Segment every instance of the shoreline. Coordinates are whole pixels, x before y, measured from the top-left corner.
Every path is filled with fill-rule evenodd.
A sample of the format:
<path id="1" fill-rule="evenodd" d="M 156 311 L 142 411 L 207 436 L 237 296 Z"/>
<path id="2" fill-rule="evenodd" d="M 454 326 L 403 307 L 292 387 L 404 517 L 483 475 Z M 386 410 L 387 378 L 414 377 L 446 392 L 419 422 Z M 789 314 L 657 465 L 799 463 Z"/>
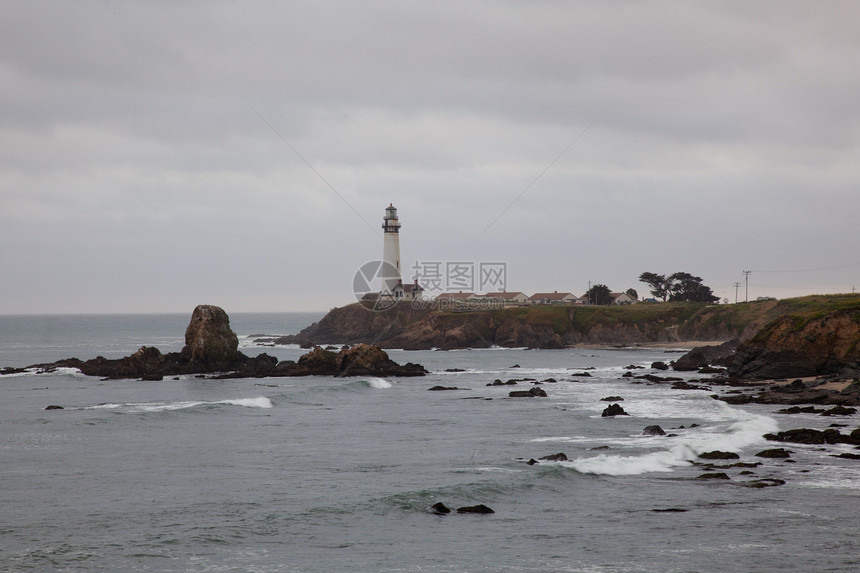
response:
<path id="1" fill-rule="evenodd" d="M 717 346 L 726 342 L 726 340 L 712 340 L 708 341 L 693 340 L 689 341 L 661 342 L 641 342 L 626 344 L 577 344 L 568 348 L 576 348 L 600 350 L 610 350 L 627 348 L 658 349 L 669 349 L 683 351 L 688 351 L 697 348 L 711 346 Z"/>

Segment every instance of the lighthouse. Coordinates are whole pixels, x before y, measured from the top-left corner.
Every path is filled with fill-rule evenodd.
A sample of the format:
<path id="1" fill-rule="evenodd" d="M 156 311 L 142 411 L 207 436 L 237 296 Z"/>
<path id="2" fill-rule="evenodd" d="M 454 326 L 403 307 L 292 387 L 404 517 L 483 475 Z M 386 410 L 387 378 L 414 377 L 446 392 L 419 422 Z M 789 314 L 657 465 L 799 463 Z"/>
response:
<path id="1" fill-rule="evenodd" d="M 384 231 L 383 263 L 380 275 L 382 279 L 382 296 L 402 297 L 402 284 L 400 258 L 399 231 L 400 227 L 396 208 L 391 204 L 386 208 L 382 227 Z"/>

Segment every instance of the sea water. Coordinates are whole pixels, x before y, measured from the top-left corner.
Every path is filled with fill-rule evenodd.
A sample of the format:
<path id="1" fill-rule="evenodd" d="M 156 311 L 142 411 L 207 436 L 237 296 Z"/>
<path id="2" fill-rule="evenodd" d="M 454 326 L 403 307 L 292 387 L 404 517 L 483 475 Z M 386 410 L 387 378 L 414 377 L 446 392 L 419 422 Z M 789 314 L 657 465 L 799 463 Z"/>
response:
<path id="1" fill-rule="evenodd" d="M 570 350 L 491 349 L 452 351 L 389 351 L 394 361 L 422 363 L 431 373 L 422 378 L 326 377 L 215 380 L 184 376 L 157 381 L 104 381 L 67 368 L 50 374 L 31 372 L 0 377 L 0 571 L 572 571 L 595 572 L 855 571 L 860 569 L 860 462 L 831 457 L 852 447 L 789 445 L 791 461 L 756 458 L 755 452 L 779 445 L 763 440 L 764 433 L 797 427 L 824 428 L 835 421 L 856 428 L 856 418 L 776 414 L 777 406 L 731 406 L 710 397 L 723 389 L 682 391 L 621 377 L 632 364 L 651 374 L 650 363 L 679 356 L 661 349 Z M 168 352 L 181 349 L 188 315 L 125 316 L 0 317 L 0 368 L 69 358 L 122 357 L 147 344 Z M 243 352 L 296 360 L 304 351 L 295 346 L 259 347 L 252 334 L 292 334 L 321 316 L 316 314 L 231 315 Z M 722 468 L 730 480 L 702 480 L 698 454 L 712 450 L 734 451 L 757 468 Z M 438 501 L 453 509 L 484 503 L 496 513 L 434 515 L 429 507 Z M 547 398 L 508 398 L 510 390 L 531 388 L 528 377 L 542 382 Z M 600 417 L 609 396 L 619 396 L 628 416 Z M 763 477 L 786 481 L 781 487 L 754 488 L 750 485 Z M 658 423 L 669 436 L 643 436 L 643 427 Z M 526 463 L 562 451 L 569 461 Z M 520 379 L 516 386 L 486 386 L 496 380 Z M 460 388 L 448 391 L 427 391 L 435 385 Z M 53 403 L 64 410 L 44 410 Z"/>

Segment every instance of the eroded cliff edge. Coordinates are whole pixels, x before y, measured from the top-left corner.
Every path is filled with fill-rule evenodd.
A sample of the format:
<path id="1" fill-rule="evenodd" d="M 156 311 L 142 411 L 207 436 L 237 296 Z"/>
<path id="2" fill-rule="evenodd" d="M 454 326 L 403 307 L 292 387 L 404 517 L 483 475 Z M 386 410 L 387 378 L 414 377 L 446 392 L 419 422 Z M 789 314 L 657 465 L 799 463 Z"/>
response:
<path id="1" fill-rule="evenodd" d="M 709 305 L 697 303 L 642 304 L 619 307 L 586 306 L 582 307 L 537 306 L 466 312 L 441 311 L 429 306 L 416 308 L 406 302 L 381 312 L 375 312 L 356 304 L 333 309 L 323 318 L 296 335 L 269 340 L 279 344 L 296 343 L 307 347 L 320 344 L 349 344 L 364 342 L 387 348 L 420 349 L 443 349 L 500 347 L 559 348 L 586 344 L 601 345 L 626 345 L 691 341 L 715 341 L 737 338 L 748 340 L 765 324 L 790 310 L 790 306 L 777 301 L 765 301 L 742 305 Z"/>

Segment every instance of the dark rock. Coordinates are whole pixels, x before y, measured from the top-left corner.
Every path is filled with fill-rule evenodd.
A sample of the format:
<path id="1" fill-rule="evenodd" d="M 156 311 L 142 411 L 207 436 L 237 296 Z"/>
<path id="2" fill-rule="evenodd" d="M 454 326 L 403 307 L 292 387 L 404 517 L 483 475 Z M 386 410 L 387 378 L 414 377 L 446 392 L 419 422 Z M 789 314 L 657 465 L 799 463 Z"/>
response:
<path id="1" fill-rule="evenodd" d="M 803 428 L 784 431 L 773 434 L 766 434 L 764 437 L 769 440 L 774 441 L 809 444 L 835 444 L 839 443 L 856 444 L 860 444 L 860 433 L 855 437 L 856 430 L 849 435 L 843 435 L 837 429 L 829 428 L 822 431 L 813 429 Z"/>
<path id="2" fill-rule="evenodd" d="M 592 377 L 592 375 L 588 372 L 583 372 L 580 372 L 568 374 L 572 377 Z"/>
<path id="3" fill-rule="evenodd" d="M 368 375 L 375 376 L 422 376 L 426 374 L 426 370 L 422 366 L 411 363 L 400 365 L 390 359 L 386 352 L 377 346 L 366 344 L 356 344 L 348 349 L 338 353 L 336 357 L 337 371 L 336 376 L 364 376 Z"/>
<path id="4" fill-rule="evenodd" d="M 519 364 L 515 364 L 509 367 L 510 368 L 520 368 L 520 365 Z"/>
<path id="5" fill-rule="evenodd" d="M 450 369 L 445 369 L 444 372 L 454 373 L 461 372 L 465 372 L 465 370 L 464 369 L 456 368 L 448 368 Z"/>
<path id="6" fill-rule="evenodd" d="M 662 377 L 650 374 L 644 374 L 646 375 L 633 376 L 637 379 L 643 379 L 649 381 L 653 383 L 664 383 L 682 381 L 682 379 L 677 377 Z"/>
<path id="7" fill-rule="evenodd" d="M 546 392 L 542 389 L 537 387 L 533 387 L 527 391 L 513 391 L 509 393 L 509 397 L 513 398 L 522 397 L 547 397 Z"/>
<path id="8" fill-rule="evenodd" d="M 46 410 L 63 410 L 64 408 L 63 406 L 59 405 L 48 405 L 48 406 L 43 409 Z"/>
<path id="9" fill-rule="evenodd" d="M 461 507 L 457 509 L 457 513 L 464 513 L 485 514 L 489 514 L 496 513 L 492 509 L 485 505 L 480 504 L 473 506 L 467 506 Z"/>
<path id="10" fill-rule="evenodd" d="M 539 463 L 538 461 L 532 458 L 527 462 L 525 462 L 529 465 L 535 465 Z"/>
<path id="11" fill-rule="evenodd" d="M 185 346 L 181 352 L 183 359 L 193 364 L 201 364 L 210 369 L 229 368 L 238 359 L 238 336 L 231 330 L 228 315 L 222 308 L 212 305 L 198 305 L 194 310 L 185 334 Z"/>
<path id="12" fill-rule="evenodd" d="M 610 449 L 610 446 L 606 445 L 602 445 L 604 446 L 599 446 L 591 448 L 590 447 L 590 451 L 595 451 L 606 450 Z"/>
<path id="13" fill-rule="evenodd" d="M 729 476 L 723 472 L 716 472 L 712 473 L 705 473 L 698 476 L 697 479 L 703 479 L 701 480 L 711 479 L 730 480 Z"/>
<path id="14" fill-rule="evenodd" d="M 620 415 L 628 415 L 619 404 L 613 403 L 603 410 L 601 417 L 612 417 Z"/>
<path id="15" fill-rule="evenodd" d="M 665 431 L 658 425 L 651 425 L 646 427 L 645 427 L 643 431 L 643 435 L 658 436 L 662 436 L 666 435 Z"/>
<path id="16" fill-rule="evenodd" d="M 667 370 L 670 368 L 669 367 L 665 362 L 661 361 L 656 361 L 651 364 L 651 368 L 653 369 L 660 370 Z"/>
<path id="17" fill-rule="evenodd" d="M 709 387 L 692 384 L 684 381 L 680 381 L 672 384 L 671 388 L 675 390 L 705 390 L 710 391 L 711 389 Z"/>
<path id="18" fill-rule="evenodd" d="M 545 456 L 540 458 L 540 460 L 553 461 L 568 461 L 568 457 L 562 452 L 559 453 Z"/>
<path id="19" fill-rule="evenodd" d="M 726 364 L 734 354 L 739 345 L 739 341 L 735 339 L 717 346 L 706 346 L 695 348 L 691 350 L 673 362 L 672 368 L 677 371 L 695 371 L 713 364 Z"/>
<path id="20" fill-rule="evenodd" d="M 444 391 L 455 390 L 459 390 L 459 388 L 457 387 L 451 387 L 441 386 L 437 385 L 432 387 L 427 390 L 432 391 Z"/>
<path id="21" fill-rule="evenodd" d="M 557 380 L 553 378 L 548 378 L 542 381 L 545 383 L 557 383 Z"/>
<path id="22" fill-rule="evenodd" d="M 802 407 L 798 406 L 793 406 L 788 408 L 782 409 L 777 411 L 777 413 L 784 414 L 816 413 L 820 413 L 825 411 L 822 409 L 818 409 L 813 406 Z"/>
<path id="23" fill-rule="evenodd" d="M 655 508 L 650 510 L 653 512 L 670 513 L 677 513 L 689 511 L 687 509 L 677 508 Z"/>
<path id="24" fill-rule="evenodd" d="M 779 486 L 783 485 L 786 483 L 784 480 L 776 478 L 763 478 L 758 480 L 757 480 L 743 484 L 743 485 L 754 488 L 761 488 Z"/>
<path id="25" fill-rule="evenodd" d="M 705 459 L 720 459 L 724 460 L 729 459 L 738 459 L 741 457 L 736 453 L 732 452 L 728 452 L 715 450 L 716 451 L 707 452 L 700 454 L 699 457 Z"/>
<path id="26" fill-rule="evenodd" d="M 625 367 L 623 368 L 626 370 L 642 369 L 645 367 L 641 366 L 632 364 Z"/>
<path id="27" fill-rule="evenodd" d="M 450 513 L 451 511 L 445 504 L 441 502 L 437 502 L 431 506 L 432 512 L 441 515 L 445 515 Z"/>
<path id="28" fill-rule="evenodd" d="M 754 401 L 753 395 L 745 394 L 736 394 L 734 395 L 725 395 L 721 396 L 715 395 L 711 396 L 714 398 L 725 402 L 732 405 L 741 405 L 750 403 Z"/>
<path id="29" fill-rule="evenodd" d="M 825 374 L 838 373 L 844 370 L 856 370 L 860 355 L 860 345 L 856 344 L 860 336 L 860 323 L 856 319 L 856 308 L 846 308 L 813 318 L 794 315 L 784 315 L 767 324 L 755 336 L 738 347 L 735 358 L 729 368 L 729 375 L 738 378 L 774 379 L 779 378 L 797 378 Z"/>
<path id="30" fill-rule="evenodd" d="M 609 396 L 601 399 L 601 401 L 605 401 L 612 402 L 617 401 L 621 401 L 625 400 L 622 397 L 618 396 Z"/>
<path id="31" fill-rule="evenodd" d="M 855 460 L 860 460 L 860 454 L 852 453 L 842 453 L 837 455 L 831 456 L 834 457 Z"/>
<path id="32" fill-rule="evenodd" d="M 846 407 L 838 405 L 834 407 L 821 413 L 822 416 L 829 416 L 838 415 L 842 416 L 855 414 L 858 410 L 856 408 Z"/>
<path id="33" fill-rule="evenodd" d="M 630 371 L 626 371 L 622 376 L 622 378 L 629 378 L 634 377 L 633 373 Z"/>
<path id="34" fill-rule="evenodd" d="M 717 374 L 724 373 L 727 371 L 723 368 L 719 368 L 708 366 L 698 368 L 697 373 L 704 374 Z"/>
<path id="35" fill-rule="evenodd" d="M 759 452 L 754 456 L 765 458 L 774 458 L 781 459 L 790 458 L 790 452 L 783 448 L 776 448 L 772 449 L 767 449 Z"/>

